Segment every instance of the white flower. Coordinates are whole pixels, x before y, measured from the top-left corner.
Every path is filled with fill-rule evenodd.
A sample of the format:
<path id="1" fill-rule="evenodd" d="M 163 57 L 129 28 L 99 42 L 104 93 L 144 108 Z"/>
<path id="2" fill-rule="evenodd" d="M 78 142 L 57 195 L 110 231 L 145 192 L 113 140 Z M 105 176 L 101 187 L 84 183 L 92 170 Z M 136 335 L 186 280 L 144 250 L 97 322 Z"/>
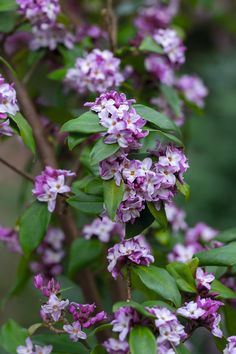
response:
<path id="1" fill-rule="evenodd" d="M 69 300 L 62 300 L 61 302 L 55 294 L 51 294 L 47 304 L 41 306 L 43 313 L 48 314 L 50 314 L 54 321 L 58 321 L 60 319 L 62 310 L 64 310 L 69 304 Z"/>

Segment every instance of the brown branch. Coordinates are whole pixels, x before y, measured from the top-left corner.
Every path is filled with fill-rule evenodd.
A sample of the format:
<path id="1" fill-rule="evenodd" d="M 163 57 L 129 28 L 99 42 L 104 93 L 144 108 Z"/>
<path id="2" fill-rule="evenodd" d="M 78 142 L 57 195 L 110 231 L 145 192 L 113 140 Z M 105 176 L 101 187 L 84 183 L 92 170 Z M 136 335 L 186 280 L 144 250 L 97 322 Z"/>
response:
<path id="1" fill-rule="evenodd" d="M 127 287 L 127 301 L 130 301 L 132 298 L 132 291 L 131 276 L 131 269 L 130 264 L 127 264 L 127 277 L 126 281 Z"/>
<path id="2" fill-rule="evenodd" d="M 19 175 L 31 182 L 34 183 L 34 178 L 32 176 L 25 172 L 19 169 L 1 157 L 0 158 L 0 162 L 15 172 Z"/>
<path id="3" fill-rule="evenodd" d="M 110 48 L 112 52 L 116 52 L 115 51 L 117 47 L 117 19 L 113 10 L 113 0 L 107 0 L 107 4 L 105 9 L 103 9 L 102 14 L 105 24 L 108 35 L 109 42 Z"/>

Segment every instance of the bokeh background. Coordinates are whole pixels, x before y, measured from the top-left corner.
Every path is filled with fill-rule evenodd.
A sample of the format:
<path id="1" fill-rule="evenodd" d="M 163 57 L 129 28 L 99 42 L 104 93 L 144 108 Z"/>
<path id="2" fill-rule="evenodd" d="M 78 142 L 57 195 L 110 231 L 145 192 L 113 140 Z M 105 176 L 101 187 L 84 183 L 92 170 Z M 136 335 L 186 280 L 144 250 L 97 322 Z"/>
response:
<path id="1" fill-rule="evenodd" d="M 187 57 L 186 64 L 183 68 L 183 72 L 195 73 L 201 76 L 209 90 L 205 111 L 201 116 L 193 114 L 185 128 L 185 132 L 190 168 L 186 179 L 191 188 L 191 197 L 188 203 L 180 201 L 187 213 L 188 224 L 193 225 L 199 221 L 205 222 L 217 229 L 221 230 L 236 226 L 236 92 L 236 2 L 227 0 L 187 0 L 181 2 L 181 15 L 175 19 L 175 24 L 184 28 L 186 35 Z M 0 164 L 0 224 L 11 227 L 15 223 L 19 212 L 19 207 L 22 203 L 22 191 L 25 187 L 23 180 Z M 25 327 L 38 321 L 38 310 L 39 298 L 37 293 L 29 283 L 20 296 L 5 303 L 0 312 L 0 325 L 11 316 Z M 0 244 L 0 299 L 4 298 L 11 287 L 16 276 L 17 256 L 9 254 Z M 133 13 L 143 2 L 135 0 L 117 1 L 117 12 L 120 17 L 120 41 L 135 34 L 133 23 Z M 0 142 L 0 154 L 6 157 L 18 167 L 25 168 L 29 154 L 17 139 Z M 103 3 L 102 1 L 91 0 L 89 5 L 84 1 L 79 1 L 90 7 L 94 14 L 94 19 L 98 15 Z M 204 343 L 200 344 L 198 354 L 205 352 L 203 348 Z"/>

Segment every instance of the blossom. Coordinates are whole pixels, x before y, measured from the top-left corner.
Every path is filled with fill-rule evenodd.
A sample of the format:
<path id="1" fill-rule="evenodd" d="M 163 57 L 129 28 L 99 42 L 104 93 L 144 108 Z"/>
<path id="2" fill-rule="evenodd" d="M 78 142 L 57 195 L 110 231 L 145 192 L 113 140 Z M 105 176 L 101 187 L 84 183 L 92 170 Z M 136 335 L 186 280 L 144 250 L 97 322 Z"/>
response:
<path id="1" fill-rule="evenodd" d="M 153 307 L 151 308 L 147 308 L 148 311 L 156 317 L 155 322 L 156 327 L 157 327 L 172 321 L 175 320 L 176 320 L 176 315 L 166 308 L 163 308 Z"/>
<path id="2" fill-rule="evenodd" d="M 0 118 L 0 137 L 1 135 L 8 136 L 13 136 L 14 134 L 14 133 L 11 127 L 10 128 L 10 123 L 9 119 L 5 120 L 1 120 Z"/>
<path id="3" fill-rule="evenodd" d="M 82 57 L 77 58 L 76 62 L 74 67 L 68 70 L 65 79 L 65 85 L 70 89 L 76 90 L 79 93 L 84 93 L 88 91 L 93 92 L 97 92 L 101 93 L 106 91 L 109 89 L 117 87 L 124 81 L 124 77 L 120 71 L 120 59 L 116 58 L 111 51 L 107 50 L 94 49 L 89 53 Z"/>
<path id="4" fill-rule="evenodd" d="M 218 233 L 218 231 L 212 228 L 204 223 L 198 223 L 192 228 L 188 229 L 185 239 L 187 243 L 191 243 L 200 241 L 207 242 L 211 241 Z"/>
<path id="5" fill-rule="evenodd" d="M 143 118 L 138 115 L 136 111 L 131 105 L 135 100 L 127 100 L 125 95 L 114 91 L 110 91 L 105 94 L 101 94 L 94 102 L 87 102 L 84 106 L 89 106 L 91 110 L 97 112 L 99 119 L 99 123 L 106 128 L 106 133 L 104 139 L 104 143 L 111 144 L 118 143 L 121 148 L 130 149 L 138 149 L 141 145 L 139 141 L 141 139 L 148 135 L 148 131 L 143 131 L 142 129 L 146 122 Z"/>
<path id="6" fill-rule="evenodd" d="M 128 342 L 119 340 L 113 338 L 109 338 L 108 340 L 103 343 L 103 345 L 108 353 L 111 354 L 128 354 L 129 348 Z"/>
<path id="7" fill-rule="evenodd" d="M 11 252 L 18 253 L 22 254 L 22 250 L 19 241 L 19 239 L 17 231 L 13 229 L 2 227 L 0 224 L 0 241 L 2 241 L 7 247 Z"/>
<path id="8" fill-rule="evenodd" d="M 202 108 L 204 107 L 204 100 L 208 93 L 208 91 L 203 82 L 199 77 L 195 76 L 187 75 L 183 75 L 183 76 L 178 79 L 177 79 L 175 84 L 178 89 L 182 92 L 185 97 L 189 102 L 193 103 L 199 107 Z"/>
<path id="9" fill-rule="evenodd" d="M 154 75 L 154 77 L 162 83 L 167 85 L 170 86 L 174 84 L 175 79 L 174 75 L 174 71 L 170 64 L 166 58 L 160 55 L 154 54 L 150 54 L 145 60 L 145 67 L 147 71 Z"/>
<path id="10" fill-rule="evenodd" d="M 57 195 L 60 194 L 66 193 L 70 191 L 70 187 L 65 184 L 65 177 L 73 176 L 76 174 L 70 171 L 54 169 L 48 166 L 44 170 L 40 175 L 35 178 L 35 183 L 33 191 L 32 189 L 33 194 L 39 201 L 48 203 L 48 211 L 53 212 L 55 208 Z"/>
<path id="11" fill-rule="evenodd" d="M 86 333 L 81 330 L 81 326 L 79 322 L 77 321 L 75 322 L 73 322 L 72 325 L 64 325 L 63 327 L 64 331 L 68 333 L 70 338 L 73 342 L 77 342 L 80 339 L 86 339 L 87 337 Z"/>
<path id="12" fill-rule="evenodd" d="M 212 274 L 205 272 L 200 268 L 197 268 L 196 273 L 196 278 L 197 286 L 198 290 L 209 290 L 211 289 L 211 285 L 210 285 L 215 278 L 216 277 Z"/>
<path id="13" fill-rule="evenodd" d="M 228 345 L 227 343 L 225 350 L 224 348 L 223 354 L 236 354 L 236 336 L 230 336 L 232 337 L 228 337 L 227 339 Z"/>
<path id="14" fill-rule="evenodd" d="M 93 312 L 94 312 L 96 307 L 95 304 L 80 304 L 73 302 L 71 302 L 68 308 L 68 312 L 73 316 L 74 321 L 79 322 L 84 328 L 88 328 L 96 324 L 97 323 L 102 321 L 106 319 L 107 317 L 106 312 L 102 311 L 92 316 Z"/>
<path id="15" fill-rule="evenodd" d="M 67 30 L 65 26 L 61 23 L 54 23 L 52 24 L 45 24 L 41 27 L 35 26 L 32 29 L 32 37 L 29 44 L 31 50 L 35 51 L 41 48 L 47 48 L 52 51 L 56 49 L 59 44 L 63 44 L 66 48 L 71 49 L 73 48 L 75 39 L 74 35 Z"/>
<path id="16" fill-rule="evenodd" d="M 154 262 L 154 258 L 151 254 L 150 249 L 146 242 L 142 236 L 137 236 L 135 237 L 121 242 L 116 244 L 108 250 L 108 254 L 107 258 L 109 263 L 108 267 L 108 271 L 111 273 L 114 278 L 117 278 L 120 273 L 123 266 L 129 262 L 139 265 L 144 265 L 148 266 L 149 264 Z"/>
<path id="17" fill-rule="evenodd" d="M 28 337 L 26 340 L 26 345 L 24 346 L 18 346 L 16 350 L 17 354 L 49 354 L 51 353 L 53 348 L 51 345 L 42 347 L 38 345 L 35 345 L 35 348 L 30 338 Z"/>
<path id="18" fill-rule="evenodd" d="M 113 325 L 112 331 L 114 332 L 118 332 L 119 334 L 119 339 L 120 341 L 124 341 L 128 334 L 132 326 L 133 325 L 138 322 L 139 318 L 138 314 L 137 313 L 133 308 L 129 307 L 121 307 L 115 312 L 114 316 L 114 320 L 110 323 Z"/>
<path id="19" fill-rule="evenodd" d="M 69 305 L 69 300 L 62 300 L 61 302 L 55 294 L 51 294 L 47 303 L 46 304 L 41 306 L 42 310 L 44 314 L 49 314 L 52 318 L 54 321 L 58 321 L 60 319 L 62 311 Z"/>
<path id="20" fill-rule="evenodd" d="M 89 239 L 93 236 L 97 236 L 100 241 L 105 243 L 109 241 L 111 237 L 112 232 L 114 229 L 116 225 L 117 224 L 113 222 L 106 216 L 101 217 L 103 218 L 96 218 L 91 224 L 87 225 L 85 225 L 82 231 L 83 235 L 84 235 L 85 239 Z"/>
<path id="21" fill-rule="evenodd" d="M 185 54 L 184 54 L 186 49 L 183 44 L 181 40 L 174 29 L 159 29 L 154 33 L 153 37 L 156 42 L 162 47 L 164 52 L 167 56 L 170 62 L 171 63 L 175 65 L 180 65 L 184 63 L 185 61 Z"/>
<path id="22" fill-rule="evenodd" d="M 16 0 L 17 3 L 19 7 L 21 13 L 33 24 L 39 24 L 47 22 L 54 22 L 56 19 L 60 11 L 60 7 L 59 0 L 39 0 L 41 1 L 33 0 Z"/>
<path id="23" fill-rule="evenodd" d="M 184 317 L 191 319 L 196 319 L 200 318 L 204 313 L 205 315 L 205 310 L 204 310 L 201 308 L 199 308 L 197 303 L 193 301 L 190 302 L 185 304 L 186 305 L 177 309 L 177 314 L 178 314 Z"/>
<path id="24" fill-rule="evenodd" d="M 198 250 L 195 244 L 186 246 L 181 244 L 176 244 L 171 252 L 168 254 L 168 258 L 169 262 L 173 262 L 176 261 L 185 263 L 186 262 L 191 260 L 193 256 Z"/>
<path id="25" fill-rule="evenodd" d="M 1 119 L 5 119 L 9 115 L 13 115 L 14 117 L 19 110 L 16 97 L 16 92 L 13 86 L 5 82 L 4 78 L 0 75 L 0 124 L 2 124 Z M 7 124 L 5 122 L 5 130 Z"/>
<path id="26" fill-rule="evenodd" d="M 186 220 L 185 222 L 186 213 L 181 209 L 177 207 L 174 203 L 169 203 L 171 204 L 165 204 L 165 209 L 168 221 L 171 225 L 172 228 L 174 232 L 178 232 L 180 230 L 185 230 L 187 227 Z"/>

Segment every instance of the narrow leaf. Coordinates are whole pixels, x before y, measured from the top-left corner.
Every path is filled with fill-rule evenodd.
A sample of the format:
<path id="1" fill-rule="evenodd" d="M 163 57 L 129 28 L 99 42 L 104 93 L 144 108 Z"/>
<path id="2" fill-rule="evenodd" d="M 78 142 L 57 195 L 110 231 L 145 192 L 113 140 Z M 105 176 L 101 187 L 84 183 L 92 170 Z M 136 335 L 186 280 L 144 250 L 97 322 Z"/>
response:
<path id="1" fill-rule="evenodd" d="M 103 181 L 103 183 L 104 201 L 107 212 L 112 221 L 113 220 L 114 220 L 116 215 L 117 209 L 122 201 L 125 190 L 124 183 L 122 182 L 120 186 L 117 186 L 115 180 L 113 179 L 109 179 L 111 180 Z"/>
<path id="2" fill-rule="evenodd" d="M 215 239 L 221 242 L 226 243 L 231 242 L 236 240 L 236 228 L 231 228 L 233 229 L 226 230 L 222 232 L 215 237 Z"/>
<path id="3" fill-rule="evenodd" d="M 90 159 L 91 165 L 94 165 L 116 153 L 119 149 L 119 145 L 117 144 L 106 144 L 103 142 L 103 138 L 100 138 L 94 146 L 90 154 Z"/>
<path id="4" fill-rule="evenodd" d="M 10 117 L 12 121 L 16 124 L 19 130 L 20 136 L 21 136 L 23 141 L 28 148 L 35 154 L 35 144 L 31 127 L 30 126 L 24 117 L 18 112 L 15 116 L 11 115 Z"/>
<path id="5" fill-rule="evenodd" d="M 186 183 L 182 183 L 178 180 L 176 180 L 176 184 L 178 191 L 182 194 L 183 194 L 187 201 L 188 199 L 189 201 L 190 195 L 190 188 L 188 184 Z"/>
<path id="6" fill-rule="evenodd" d="M 73 207 L 87 214 L 99 214 L 102 212 L 103 208 L 103 201 L 102 197 L 90 194 L 83 193 L 82 191 L 77 191 L 75 196 L 71 197 L 67 199 L 67 203 Z"/>
<path id="7" fill-rule="evenodd" d="M 203 266 L 207 265 L 226 266 L 233 266 L 236 262 L 236 242 L 233 242 L 228 245 L 221 247 L 205 251 L 200 252 L 195 255 L 199 260 L 200 265 Z"/>
<path id="8" fill-rule="evenodd" d="M 166 228 L 168 225 L 168 221 L 166 215 L 165 208 L 163 206 L 159 209 L 161 210 L 157 210 L 155 206 L 152 202 L 147 202 L 147 204 L 148 208 L 158 223 L 162 228 Z"/>
<path id="9" fill-rule="evenodd" d="M 231 289 L 224 285 L 218 280 L 214 280 L 211 285 L 211 292 L 219 294 L 218 295 L 217 297 L 221 299 L 236 299 L 236 293 Z"/>
<path id="10" fill-rule="evenodd" d="M 165 85 L 161 85 L 161 90 L 166 99 L 176 116 L 179 117 L 181 113 L 180 100 L 176 91 L 172 87 Z"/>
<path id="11" fill-rule="evenodd" d="M 94 113 L 89 111 L 76 118 L 69 121 L 64 124 L 61 129 L 62 132 L 71 132 L 88 133 L 86 134 L 102 132 L 106 131 L 106 128 L 102 126 L 99 122 L 99 120 L 98 115 Z"/>
<path id="12" fill-rule="evenodd" d="M 167 269 L 168 271 L 172 276 L 175 280 L 180 290 L 191 293 L 195 293 L 197 292 L 195 282 L 195 280 L 193 276 L 190 268 L 187 264 L 178 262 L 174 262 L 167 265 Z"/>
<path id="13" fill-rule="evenodd" d="M 142 326 L 135 326 L 135 327 L 131 329 L 130 335 L 129 338 L 129 342 L 130 350 L 131 354 L 142 354 L 146 353 L 151 354 L 156 354 L 157 352 L 156 340 L 154 335 L 149 328 Z"/>
<path id="14" fill-rule="evenodd" d="M 139 47 L 139 50 L 144 51 L 155 52 L 153 53 L 163 54 L 163 49 L 159 46 L 157 42 L 149 36 L 148 36 L 144 38 Z"/>

